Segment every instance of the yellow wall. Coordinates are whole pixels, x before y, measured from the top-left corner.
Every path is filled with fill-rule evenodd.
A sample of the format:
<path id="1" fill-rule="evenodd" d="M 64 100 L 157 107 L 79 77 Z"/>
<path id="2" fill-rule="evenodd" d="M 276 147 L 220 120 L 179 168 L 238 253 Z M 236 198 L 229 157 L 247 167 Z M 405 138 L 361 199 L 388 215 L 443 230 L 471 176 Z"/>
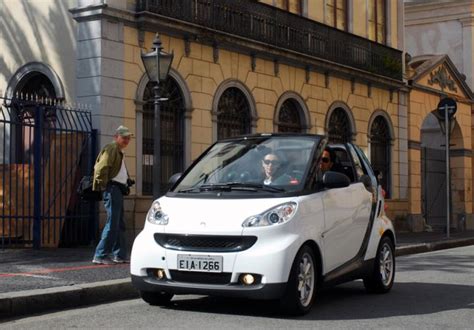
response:
<path id="1" fill-rule="evenodd" d="M 451 188 L 453 211 L 452 223 L 456 224 L 457 218 L 457 214 L 468 213 L 472 213 L 472 161 L 470 156 L 451 157 L 450 169 L 451 167 Z M 413 89 L 410 93 L 410 98 L 408 120 L 408 140 L 421 142 L 421 128 L 425 119 L 437 106 L 440 99 L 439 95 L 419 89 Z M 472 133 L 471 106 L 466 99 L 458 99 L 458 109 L 456 115 L 456 120 L 457 124 L 450 142 L 452 150 L 461 150 L 463 149 L 472 150 Z M 420 150 L 413 149 L 409 149 L 409 213 L 414 214 L 421 214 L 422 198 L 421 170 L 422 162 Z M 438 87 L 428 85 L 426 77 L 421 77 L 419 82 L 433 88 Z M 462 94 L 458 85 L 458 90 L 455 94 Z M 453 93 L 450 97 L 457 97 Z M 467 219 L 469 225 L 471 219 Z"/>
<path id="2" fill-rule="evenodd" d="M 356 142 L 367 152 L 368 141 L 367 137 L 369 120 L 374 111 L 381 110 L 388 113 L 394 126 L 394 132 L 398 132 L 397 104 L 399 96 L 394 92 L 391 100 L 389 90 L 372 87 L 370 98 L 367 84 L 355 82 L 353 91 L 350 80 L 330 76 L 328 87 L 324 74 L 311 71 L 309 82 L 306 82 L 306 72 L 302 69 L 282 64 L 279 65 L 279 75 L 275 75 L 274 62 L 257 58 L 255 72 L 251 67 L 251 58 L 247 55 L 220 49 L 218 64 L 213 61 L 213 48 L 192 41 L 189 58 L 184 55 L 184 44 L 183 40 L 161 34 L 164 51 L 174 51 L 175 57 L 172 65 L 184 79 L 189 89 L 193 107 L 191 123 L 191 158 L 194 159 L 214 142 L 211 114 L 215 93 L 220 84 L 228 80 L 240 81 L 250 92 L 254 100 L 258 118 L 256 132 L 274 132 L 274 119 L 277 103 L 282 94 L 289 91 L 296 93 L 304 100 L 310 115 L 310 132 L 324 134 L 326 117 L 329 108 L 335 101 L 345 103 L 352 113 L 357 131 Z M 126 45 L 126 52 L 135 52 L 132 58 L 135 63 L 129 63 L 130 72 L 129 76 L 136 86 L 143 72 L 139 50 L 136 44 L 131 43 Z M 398 144 L 393 144 L 393 163 L 398 164 Z M 150 45 L 154 37 L 154 33 L 146 33 L 144 44 Z M 392 182 L 398 182 L 398 169 L 394 165 Z M 398 186 L 394 183 L 393 197 L 398 196 Z M 130 104 L 130 119 L 133 120 L 132 114 L 135 108 Z M 133 32 L 126 33 L 133 39 Z M 133 122 L 128 125 L 134 127 Z"/>
<path id="3" fill-rule="evenodd" d="M 324 0 L 311 0 L 313 1 L 308 1 L 308 18 L 319 22 L 324 23 L 324 9 L 323 11 L 324 5 Z"/>

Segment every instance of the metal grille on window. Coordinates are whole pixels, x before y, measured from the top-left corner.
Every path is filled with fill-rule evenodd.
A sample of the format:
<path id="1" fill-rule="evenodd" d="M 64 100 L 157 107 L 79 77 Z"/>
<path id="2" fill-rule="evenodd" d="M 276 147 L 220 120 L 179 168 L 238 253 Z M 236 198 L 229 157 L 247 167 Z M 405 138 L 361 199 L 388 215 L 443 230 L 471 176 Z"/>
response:
<path id="1" fill-rule="evenodd" d="M 184 100 L 181 90 L 173 78 L 168 78 L 166 82 L 160 84 L 160 94 L 162 98 L 169 99 L 160 103 L 161 131 L 161 182 L 160 193 L 166 192 L 168 180 L 172 174 L 182 172 L 184 167 L 184 115 L 185 111 Z M 145 103 L 143 107 L 143 129 L 142 184 L 142 191 L 143 195 L 152 195 L 153 189 L 153 160 L 154 138 L 154 95 L 153 88 L 155 84 L 149 81 L 145 89 L 143 99 Z"/>
<path id="2" fill-rule="evenodd" d="M 345 110 L 341 108 L 336 108 L 332 113 L 329 120 L 328 129 L 328 137 L 330 143 L 344 143 L 352 141 L 352 131 L 350 121 L 348 116 Z"/>
<path id="3" fill-rule="evenodd" d="M 278 132 L 290 132 L 299 133 L 303 132 L 303 129 L 301 121 L 299 105 L 298 107 L 297 103 L 293 100 L 289 99 L 283 103 L 279 112 L 278 121 Z"/>
<path id="4" fill-rule="evenodd" d="M 241 135 L 250 133 L 250 125 L 251 121 L 250 114 L 250 107 L 247 99 L 241 90 L 235 87 L 231 87 L 226 89 L 219 100 L 217 112 L 217 123 L 218 139 Z"/>
<path id="5" fill-rule="evenodd" d="M 378 179 L 386 193 L 386 198 L 390 198 L 390 142 L 391 138 L 388 124 L 385 118 L 378 116 L 373 122 L 370 130 L 371 156 L 371 163 L 374 171 L 378 171 Z"/>

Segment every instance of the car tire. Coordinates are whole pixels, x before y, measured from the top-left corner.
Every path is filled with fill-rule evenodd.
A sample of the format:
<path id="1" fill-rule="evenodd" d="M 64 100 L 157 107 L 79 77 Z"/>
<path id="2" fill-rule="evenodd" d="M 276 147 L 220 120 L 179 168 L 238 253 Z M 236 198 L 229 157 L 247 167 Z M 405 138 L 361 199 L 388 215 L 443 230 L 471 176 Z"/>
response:
<path id="1" fill-rule="evenodd" d="M 305 315 L 311 308 L 314 301 L 317 284 L 318 270 L 315 256 L 313 251 L 309 246 L 305 245 L 300 249 L 295 258 L 290 272 L 289 277 L 284 294 L 280 299 L 280 307 L 284 313 L 291 315 Z"/>
<path id="2" fill-rule="evenodd" d="M 374 262 L 372 273 L 362 280 L 368 293 L 385 293 L 389 292 L 393 285 L 395 276 L 395 254 L 394 243 L 389 237 L 385 236 L 381 240 L 379 244 Z"/>
<path id="3" fill-rule="evenodd" d="M 140 291 L 140 297 L 146 302 L 150 305 L 155 306 L 164 306 L 169 305 L 171 300 L 173 296 L 173 294 L 165 292 L 156 292 Z"/>

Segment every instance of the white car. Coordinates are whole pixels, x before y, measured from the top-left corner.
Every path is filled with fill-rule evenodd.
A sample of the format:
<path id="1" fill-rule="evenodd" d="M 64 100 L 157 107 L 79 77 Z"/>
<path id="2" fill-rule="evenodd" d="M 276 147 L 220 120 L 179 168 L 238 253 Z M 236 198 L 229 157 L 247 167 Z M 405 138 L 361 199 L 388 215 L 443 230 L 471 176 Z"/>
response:
<path id="1" fill-rule="evenodd" d="M 170 192 L 153 202 L 147 215 L 144 228 L 134 241 L 131 257 L 131 277 L 143 300 L 152 305 L 167 305 L 175 294 L 203 294 L 279 300 L 283 309 L 290 314 L 303 314 L 309 311 L 320 288 L 360 278 L 369 292 L 387 293 L 393 285 L 395 270 L 395 233 L 391 221 L 384 215 L 384 202 L 381 191 L 368 161 L 361 150 L 352 144 L 327 145 L 325 136 L 304 134 L 262 134 L 221 140 L 212 145 L 181 175 L 174 176 Z M 332 160 L 322 156 L 326 147 L 330 147 Z M 325 171 L 324 163 L 334 163 L 330 171 Z"/>

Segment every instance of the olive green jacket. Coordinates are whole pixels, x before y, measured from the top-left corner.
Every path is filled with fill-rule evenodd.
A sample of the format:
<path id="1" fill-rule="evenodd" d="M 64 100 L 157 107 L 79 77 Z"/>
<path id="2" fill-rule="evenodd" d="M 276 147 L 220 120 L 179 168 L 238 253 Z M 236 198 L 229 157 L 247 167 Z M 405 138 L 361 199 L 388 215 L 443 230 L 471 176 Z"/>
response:
<path id="1" fill-rule="evenodd" d="M 121 167 L 123 158 L 123 154 L 118 146 L 115 141 L 109 144 L 108 144 L 102 149 L 97 158 L 94 167 L 94 171 L 93 190 L 96 191 L 105 190 L 107 183 L 113 178 L 118 175 Z"/>

